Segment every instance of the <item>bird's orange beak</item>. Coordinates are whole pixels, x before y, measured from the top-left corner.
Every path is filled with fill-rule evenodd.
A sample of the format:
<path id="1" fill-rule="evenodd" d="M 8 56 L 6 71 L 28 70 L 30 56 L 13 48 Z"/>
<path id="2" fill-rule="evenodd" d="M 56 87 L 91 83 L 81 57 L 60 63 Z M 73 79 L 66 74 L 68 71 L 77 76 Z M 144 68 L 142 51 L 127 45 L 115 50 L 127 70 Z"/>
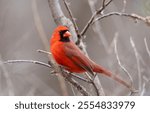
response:
<path id="1" fill-rule="evenodd" d="M 72 34 L 68 31 L 66 31 L 63 36 L 66 37 L 70 37 L 71 35 Z"/>

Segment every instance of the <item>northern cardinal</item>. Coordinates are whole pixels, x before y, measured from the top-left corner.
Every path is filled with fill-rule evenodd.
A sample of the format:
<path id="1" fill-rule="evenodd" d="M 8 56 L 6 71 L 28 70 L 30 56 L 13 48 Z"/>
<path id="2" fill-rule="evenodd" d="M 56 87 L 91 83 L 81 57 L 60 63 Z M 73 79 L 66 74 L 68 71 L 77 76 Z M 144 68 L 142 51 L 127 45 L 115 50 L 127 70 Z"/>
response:
<path id="1" fill-rule="evenodd" d="M 84 54 L 75 44 L 70 38 L 71 37 L 71 33 L 69 31 L 68 27 L 64 26 L 58 26 L 54 31 L 50 40 L 50 50 L 55 60 L 59 65 L 64 66 L 65 69 L 71 72 L 80 73 L 88 72 L 94 75 L 94 73 L 92 72 L 101 73 L 113 79 L 123 85 L 127 87 L 128 88 L 130 88 L 130 85 L 123 80 L 116 76 L 111 72 L 101 66 L 97 64 L 93 61 L 84 55 Z"/>

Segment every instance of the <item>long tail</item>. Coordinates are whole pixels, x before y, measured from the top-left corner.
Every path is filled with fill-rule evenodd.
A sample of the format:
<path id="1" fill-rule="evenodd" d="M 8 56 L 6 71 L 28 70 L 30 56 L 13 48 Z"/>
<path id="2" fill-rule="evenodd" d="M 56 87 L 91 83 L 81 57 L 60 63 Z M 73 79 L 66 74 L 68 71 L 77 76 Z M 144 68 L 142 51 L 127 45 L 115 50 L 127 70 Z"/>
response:
<path id="1" fill-rule="evenodd" d="M 128 84 L 128 83 L 117 76 L 116 76 L 111 72 L 99 65 L 95 64 L 94 67 L 93 71 L 99 73 L 101 73 L 111 78 L 121 84 L 125 86 L 130 89 L 131 89 L 131 85 Z"/>

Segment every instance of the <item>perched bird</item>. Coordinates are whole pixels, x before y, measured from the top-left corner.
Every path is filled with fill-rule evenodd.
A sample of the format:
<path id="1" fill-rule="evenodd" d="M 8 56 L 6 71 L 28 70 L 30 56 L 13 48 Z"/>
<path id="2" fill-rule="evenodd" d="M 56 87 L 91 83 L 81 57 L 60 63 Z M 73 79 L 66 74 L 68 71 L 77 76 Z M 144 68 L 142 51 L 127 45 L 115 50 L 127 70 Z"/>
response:
<path id="1" fill-rule="evenodd" d="M 75 44 L 70 38 L 71 37 L 71 33 L 69 31 L 68 27 L 64 26 L 58 26 L 54 31 L 51 38 L 50 39 L 50 50 L 55 60 L 58 64 L 62 66 L 67 70 L 71 72 L 78 73 L 90 72 L 93 76 L 95 74 L 92 72 L 100 73 L 109 77 L 123 85 L 127 87 L 128 88 L 132 87 L 131 86 L 123 80 L 117 76 L 116 76 L 110 71 L 109 71 L 103 67 L 97 64 L 93 61 L 84 55 L 84 54 Z"/>

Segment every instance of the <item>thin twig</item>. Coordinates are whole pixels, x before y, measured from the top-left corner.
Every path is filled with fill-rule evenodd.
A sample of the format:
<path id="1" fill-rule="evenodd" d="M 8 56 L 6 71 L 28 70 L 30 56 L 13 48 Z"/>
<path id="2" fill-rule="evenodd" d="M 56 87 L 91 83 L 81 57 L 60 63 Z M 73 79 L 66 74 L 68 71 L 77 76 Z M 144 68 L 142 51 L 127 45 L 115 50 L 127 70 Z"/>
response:
<path id="1" fill-rule="evenodd" d="M 134 51 L 134 52 L 136 59 L 138 72 L 139 86 L 139 92 L 143 91 L 142 90 L 142 78 L 140 65 L 139 56 L 136 48 L 133 40 L 131 36 L 130 38 L 130 42 Z"/>
<path id="2" fill-rule="evenodd" d="M 77 95 L 73 86 L 71 84 L 70 86 L 74 97 L 75 96 Z"/>
<path id="3" fill-rule="evenodd" d="M 106 52 L 108 53 L 109 43 L 108 45 L 107 37 L 106 39 L 104 32 L 103 34 L 101 26 L 99 22 L 96 22 L 92 27 L 95 32 L 98 36 L 98 38 L 101 40 L 97 42 L 101 45 L 102 44 L 103 45 Z M 95 13 L 96 9 L 96 6 L 97 2 L 96 1 L 98 0 L 88 0 L 89 4 L 92 14 Z M 104 0 L 104 1 L 105 1 L 106 0 Z"/>
<path id="4" fill-rule="evenodd" d="M 69 2 L 68 4 L 66 0 L 63 0 L 63 1 L 68 12 L 73 24 L 78 38 L 80 39 L 81 37 L 79 30 L 79 29 L 76 22 L 74 18 L 71 10 L 69 6 Z"/>
<path id="5" fill-rule="evenodd" d="M 108 13 L 97 18 L 91 23 L 94 24 L 95 22 L 105 18 L 108 17 L 116 15 L 117 16 L 122 16 L 126 17 L 131 18 L 137 21 L 138 20 L 145 22 L 147 25 L 150 25 L 150 17 L 149 16 L 145 17 L 140 16 L 136 14 L 131 14 L 120 12 L 122 13 L 118 12 L 112 12 Z"/>
<path id="6" fill-rule="evenodd" d="M 41 65 L 46 67 L 51 68 L 51 66 L 50 65 L 43 62 L 32 60 L 8 60 L 3 62 L 4 64 L 15 63 L 29 63 Z"/>
<path id="7" fill-rule="evenodd" d="M 91 80 L 91 84 L 92 84 L 95 90 L 97 96 L 100 96 L 100 92 L 101 93 L 96 85 L 93 80 Z"/>
<path id="8" fill-rule="evenodd" d="M 148 46 L 146 38 L 144 38 L 144 42 L 145 44 L 146 50 L 150 58 L 150 50 Z"/>
<path id="9" fill-rule="evenodd" d="M 86 32 L 87 30 L 93 22 L 93 21 L 97 15 L 101 13 L 113 0 L 109 0 L 105 5 L 105 7 L 101 6 L 103 7 L 100 8 L 94 13 L 93 14 L 83 29 L 80 34 L 81 34 L 82 37 Z"/>
<path id="10" fill-rule="evenodd" d="M 105 93 L 103 87 L 99 78 L 97 77 L 99 76 L 95 76 L 94 82 L 98 89 L 100 97 L 101 96 L 105 96 Z"/>
<path id="11" fill-rule="evenodd" d="M 64 78 L 72 85 L 83 95 L 85 96 L 89 96 L 90 95 L 83 86 L 81 86 L 78 82 L 73 79 L 72 78 L 70 75 L 71 74 L 64 71 L 62 69 L 59 71 L 61 71 Z"/>
<path id="12" fill-rule="evenodd" d="M 102 87 L 98 88 L 100 87 L 97 87 L 97 86 L 94 81 L 95 80 L 91 78 L 88 73 L 85 73 L 85 74 L 88 78 L 89 80 L 86 79 L 82 77 L 76 75 L 72 73 L 69 73 L 71 76 L 81 80 L 88 83 L 92 84 L 96 92 L 97 96 L 102 95 L 100 96 L 104 96 L 104 92 Z M 66 72 L 65 69 L 64 71 Z M 96 81 L 96 83 L 97 83 L 97 82 Z M 99 90 L 100 89 L 102 90 Z"/>
<path id="13" fill-rule="evenodd" d="M 86 54 L 87 54 L 85 48 L 84 50 L 83 46 L 84 48 L 83 43 L 81 39 L 83 39 L 83 35 L 82 37 L 79 31 L 79 29 L 76 22 L 74 17 L 73 16 L 72 12 L 69 6 L 69 2 L 68 4 L 66 0 L 63 0 L 66 8 L 72 21 L 74 27 L 77 35 L 76 45 L 80 46 L 82 51 Z"/>
<path id="14" fill-rule="evenodd" d="M 144 96 L 144 95 L 146 88 L 145 89 L 146 83 L 144 83 L 143 82 L 142 89 L 140 96 Z"/>
<path id="15" fill-rule="evenodd" d="M 46 54 L 51 55 L 53 55 L 51 53 L 43 50 L 38 49 L 37 52 Z"/>
<path id="16" fill-rule="evenodd" d="M 101 92 L 99 89 L 101 88 L 98 88 L 94 82 L 94 79 L 91 78 L 90 74 L 86 72 L 85 74 L 87 78 L 88 78 L 90 82 L 93 86 L 96 92 L 96 95 L 99 96 L 100 96 Z"/>
<path id="17" fill-rule="evenodd" d="M 150 79 L 149 79 L 144 76 L 143 75 L 143 79 L 146 81 L 143 83 L 141 94 L 140 96 L 144 96 L 145 93 L 147 89 L 146 90 L 146 86 L 150 83 Z"/>
<path id="18" fill-rule="evenodd" d="M 70 78 L 72 77 L 66 77 L 66 80 L 78 90 L 81 94 L 85 96 L 89 96 L 90 95 L 83 86 L 79 85 L 79 83 L 73 79 Z"/>
<path id="19" fill-rule="evenodd" d="M 110 3 L 114 0 L 109 0 L 106 4 L 97 10 L 97 14 L 100 14 Z"/>
<path id="20" fill-rule="evenodd" d="M 105 1 L 107 0 L 103 0 L 102 3 L 102 7 L 105 7 Z"/>
<path id="21" fill-rule="evenodd" d="M 114 44 L 115 52 L 118 64 L 120 67 L 126 74 L 129 78 L 130 79 L 131 87 L 133 87 L 133 80 L 131 75 L 123 65 L 122 65 L 120 60 L 119 57 L 117 49 L 117 45 L 118 33 L 116 33 L 115 36 L 114 40 Z"/>
<path id="22" fill-rule="evenodd" d="M 71 76 L 83 81 L 89 83 L 90 83 L 92 82 L 82 77 L 75 75 L 77 74 L 69 73 Z"/>
<path id="23" fill-rule="evenodd" d="M 94 81 L 91 77 L 90 75 L 94 75 L 94 72 L 90 73 L 89 71 L 88 73 L 88 69 L 86 73 L 85 73 L 88 78 L 93 86 L 96 92 L 97 96 L 101 95 L 100 94 L 99 92 L 100 92 L 97 87 L 95 83 L 94 82 Z M 83 65 L 82 68 L 86 70 L 86 69 Z"/>

